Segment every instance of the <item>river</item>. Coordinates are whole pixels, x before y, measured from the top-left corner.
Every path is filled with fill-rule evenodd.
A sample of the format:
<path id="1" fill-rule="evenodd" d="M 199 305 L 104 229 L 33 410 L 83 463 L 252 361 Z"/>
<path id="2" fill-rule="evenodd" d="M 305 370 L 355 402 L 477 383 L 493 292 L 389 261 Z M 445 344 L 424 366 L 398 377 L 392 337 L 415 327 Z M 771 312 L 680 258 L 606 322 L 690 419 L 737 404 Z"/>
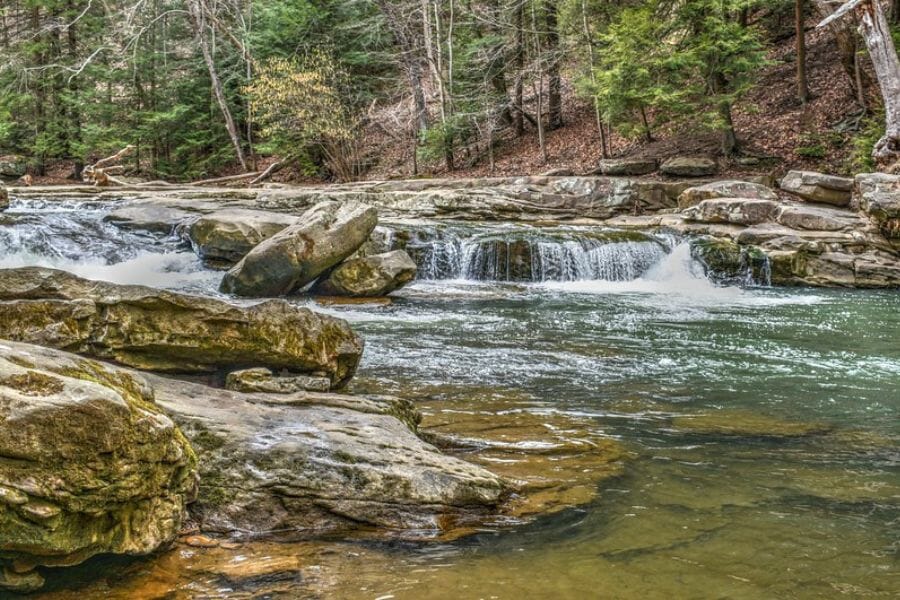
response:
<path id="1" fill-rule="evenodd" d="M 417 254 L 422 278 L 400 291 L 392 304 L 315 307 L 349 320 L 367 341 L 363 362 L 350 392 L 396 394 L 416 400 L 429 420 L 518 413 L 546 423 L 548 438 L 570 435 L 619 443 L 629 456 L 621 473 L 602 481 L 590 502 L 518 525 L 492 528 L 446 543 L 339 541 L 289 545 L 252 544 L 230 551 L 179 547 L 163 556 L 138 562 L 91 562 L 104 568 L 58 582 L 39 598 L 299 597 L 396 599 L 765 598 L 900 598 L 900 293 L 880 291 L 771 288 L 751 283 L 727 286 L 708 280 L 685 242 L 657 233 L 644 240 L 609 238 L 594 244 L 597 233 L 580 229 L 478 228 L 428 223 Z M 102 222 L 108 203 L 14 201 L 0 235 L 0 266 L 52 265 L 88 277 L 214 295 L 222 272 L 208 270 L 177 238 L 124 232 Z M 508 255 L 480 258 L 467 239 L 500 235 L 516 241 L 536 236 L 526 277 L 507 267 Z M 261 576 L 253 583 L 226 577 L 209 563 L 235 564 L 298 560 L 301 576 Z M 557 432 L 560 415 L 571 431 Z"/>

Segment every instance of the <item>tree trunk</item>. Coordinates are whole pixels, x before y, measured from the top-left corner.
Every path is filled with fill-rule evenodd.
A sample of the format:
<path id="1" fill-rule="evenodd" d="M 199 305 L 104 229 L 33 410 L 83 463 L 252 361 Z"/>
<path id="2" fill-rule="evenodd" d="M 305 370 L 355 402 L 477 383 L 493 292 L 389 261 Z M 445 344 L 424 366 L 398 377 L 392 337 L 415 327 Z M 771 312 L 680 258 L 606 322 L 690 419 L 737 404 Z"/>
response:
<path id="1" fill-rule="evenodd" d="M 199 4 L 199 0 L 188 0 L 188 7 L 191 20 L 201 51 L 209 73 L 214 94 L 225 121 L 227 131 L 236 152 L 236 156 L 243 170 L 247 172 L 247 166 L 239 133 L 226 99 L 221 81 L 218 75 L 210 47 L 205 35 L 205 19 L 202 8 Z"/>
<path id="2" fill-rule="evenodd" d="M 515 8 L 515 64 L 516 74 L 515 78 L 514 101 L 515 108 L 514 119 L 514 128 L 517 136 L 522 136 L 524 133 L 524 74 L 525 52 L 524 9 L 524 4 Z"/>
<path id="3" fill-rule="evenodd" d="M 831 24 L 831 29 L 842 66 L 848 78 L 849 83 L 855 97 L 861 99 L 861 108 L 868 110 L 878 108 L 872 104 L 866 91 L 875 85 L 868 71 L 859 67 L 858 52 L 858 37 L 852 26 L 852 20 L 848 20 Z M 830 10 L 823 3 L 812 3 L 821 18 L 825 19 L 831 14 Z"/>
<path id="4" fill-rule="evenodd" d="M 886 124 L 885 134 L 875 145 L 872 156 L 879 164 L 900 159 L 900 59 L 895 48 L 886 16 L 878 0 L 852 0 L 845 4 L 832 15 L 820 23 L 820 27 L 828 24 L 851 12 L 857 17 L 859 30 L 865 42 L 874 67 L 884 104 Z"/>
<path id="5" fill-rule="evenodd" d="M 809 100 L 809 94 L 807 72 L 805 29 L 805 0 L 795 0 L 795 22 L 797 65 L 797 78 L 798 98 L 801 103 L 806 104 Z"/>
<path id="6" fill-rule="evenodd" d="M 545 3 L 547 32 L 547 52 L 549 56 L 549 61 L 547 70 L 548 84 L 548 130 L 554 130 L 563 126 L 562 105 L 562 90 L 560 70 L 561 62 L 559 42 L 558 11 L 556 0 L 550 0 Z"/>

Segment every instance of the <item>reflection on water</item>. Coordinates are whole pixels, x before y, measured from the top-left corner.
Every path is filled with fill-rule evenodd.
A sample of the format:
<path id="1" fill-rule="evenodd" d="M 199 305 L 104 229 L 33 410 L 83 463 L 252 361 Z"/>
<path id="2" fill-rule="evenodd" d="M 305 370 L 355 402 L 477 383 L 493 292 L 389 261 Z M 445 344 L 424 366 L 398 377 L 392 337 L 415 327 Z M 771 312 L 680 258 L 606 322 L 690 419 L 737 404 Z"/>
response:
<path id="1" fill-rule="evenodd" d="M 351 541 L 285 545 L 254 543 L 233 549 L 179 547 L 158 559 L 128 563 L 95 562 L 88 582 L 59 581 L 45 598 L 407 598 L 411 599 L 478 598 L 884 598 L 900 596 L 900 297 L 892 292 L 720 288 L 708 282 L 697 270 L 685 246 L 677 246 L 640 277 L 632 280 L 517 283 L 426 281 L 403 290 L 393 304 L 323 309 L 346 318 L 366 337 L 366 355 L 352 390 L 398 394 L 416 400 L 425 412 L 424 431 L 443 434 L 455 422 L 508 424 L 510 414 L 529 424 L 528 437 L 509 440 L 532 444 L 541 427 L 549 431 L 543 443 L 617 443 L 630 457 L 622 469 L 590 491 L 575 485 L 581 505 L 515 528 L 486 531 L 448 544 L 376 544 Z M 173 254 L 171 268 L 154 266 L 154 284 L 212 292 L 221 274 L 203 271 L 185 251 L 156 240 L 145 252 Z M 45 260 L 107 268 L 111 249 L 55 257 L 35 246 Z M 555 465 L 550 454 L 543 467 L 568 476 L 574 463 Z M 151 259 L 119 249 L 115 262 Z M 116 266 L 93 275 L 119 277 Z M 12 252 L 0 261 L 23 260 Z M 588 462 L 583 469 L 608 468 Z"/>

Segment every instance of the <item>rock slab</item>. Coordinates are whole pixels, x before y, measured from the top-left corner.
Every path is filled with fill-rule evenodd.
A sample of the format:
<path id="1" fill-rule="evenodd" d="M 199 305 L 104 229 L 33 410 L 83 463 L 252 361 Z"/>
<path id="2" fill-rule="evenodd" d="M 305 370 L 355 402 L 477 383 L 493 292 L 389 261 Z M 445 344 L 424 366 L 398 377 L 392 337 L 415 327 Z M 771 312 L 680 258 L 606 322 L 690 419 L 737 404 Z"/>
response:
<path id="1" fill-rule="evenodd" d="M 198 253 L 205 261 L 214 265 L 232 265 L 238 262 L 251 250 L 262 242 L 297 222 L 297 217 L 272 212 L 243 209 L 225 209 L 200 217 L 187 228 L 187 236 Z"/>
<path id="2" fill-rule="evenodd" d="M 336 388 L 346 383 L 354 373 L 362 353 L 363 343 L 345 321 L 275 300 L 246 307 L 239 307 L 217 300 L 191 296 L 139 286 L 125 286 L 87 280 L 58 270 L 40 268 L 0 269 L 0 337 L 57 348 L 110 360 L 139 369 L 167 372 L 196 373 L 214 373 L 249 367 L 266 367 L 298 373 L 325 374 Z"/>
<path id="3" fill-rule="evenodd" d="M 674 157 L 663 162 L 660 166 L 660 170 L 664 175 L 683 177 L 702 177 L 715 175 L 718 170 L 718 166 L 715 160 L 703 157 Z"/>
<path id="4" fill-rule="evenodd" d="M 846 206 L 850 204 L 853 187 L 853 179 L 834 176 L 808 171 L 789 171 L 780 182 L 780 188 L 784 191 L 795 195 L 807 201 L 828 204 L 836 206 Z"/>

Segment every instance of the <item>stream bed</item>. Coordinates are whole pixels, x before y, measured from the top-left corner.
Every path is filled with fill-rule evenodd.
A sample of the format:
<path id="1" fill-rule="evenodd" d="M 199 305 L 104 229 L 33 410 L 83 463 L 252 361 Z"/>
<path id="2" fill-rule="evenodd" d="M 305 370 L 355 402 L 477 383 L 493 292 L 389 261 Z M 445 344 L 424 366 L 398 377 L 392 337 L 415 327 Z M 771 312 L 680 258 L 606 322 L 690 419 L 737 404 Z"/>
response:
<path id="1" fill-rule="evenodd" d="M 399 292 L 391 305 L 318 306 L 306 298 L 297 301 L 349 320 L 366 341 L 365 355 L 350 392 L 395 394 L 415 400 L 425 415 L 425 434 L 453 420 L 500 424 L 511 415 L 526 418 L 550 440 L 613 441 L 628 454 L 622 467 L 571 506 L 532 521 L 488 528 L 451 542 L 337 540 L 292 544 L 255 543 L 206 549 L 180 545 L 159 557 L 135 561 L 96 559 L 32 598 L 367 598 L 374 599 L 679 598 L 900 598 L 900 296 L 897 292 L 721 286 L 708 281 L 685 243 L 661 236 L 656 246 L 626 241 L 631 262 L 609 248 L 593 253 L 588 267 L 573 271 L 572 244 L 556 249 L 542 237 L 541 262 L 560 256 L 559 270 L 540 262 L 541 281 L 516 281 L 467 258 L 484 275 L 472 280 L 472 268 L 453 268 L 452 279 L 439 279 L 440 268 Z M 14 202 L 0 231 L 0 268 L 38 264 L 70 270 L 82 276 L 214 295 L 222 272 L 208 270 L 178 239 L 120 230 L 102 222 L 107 204 Z"/>

